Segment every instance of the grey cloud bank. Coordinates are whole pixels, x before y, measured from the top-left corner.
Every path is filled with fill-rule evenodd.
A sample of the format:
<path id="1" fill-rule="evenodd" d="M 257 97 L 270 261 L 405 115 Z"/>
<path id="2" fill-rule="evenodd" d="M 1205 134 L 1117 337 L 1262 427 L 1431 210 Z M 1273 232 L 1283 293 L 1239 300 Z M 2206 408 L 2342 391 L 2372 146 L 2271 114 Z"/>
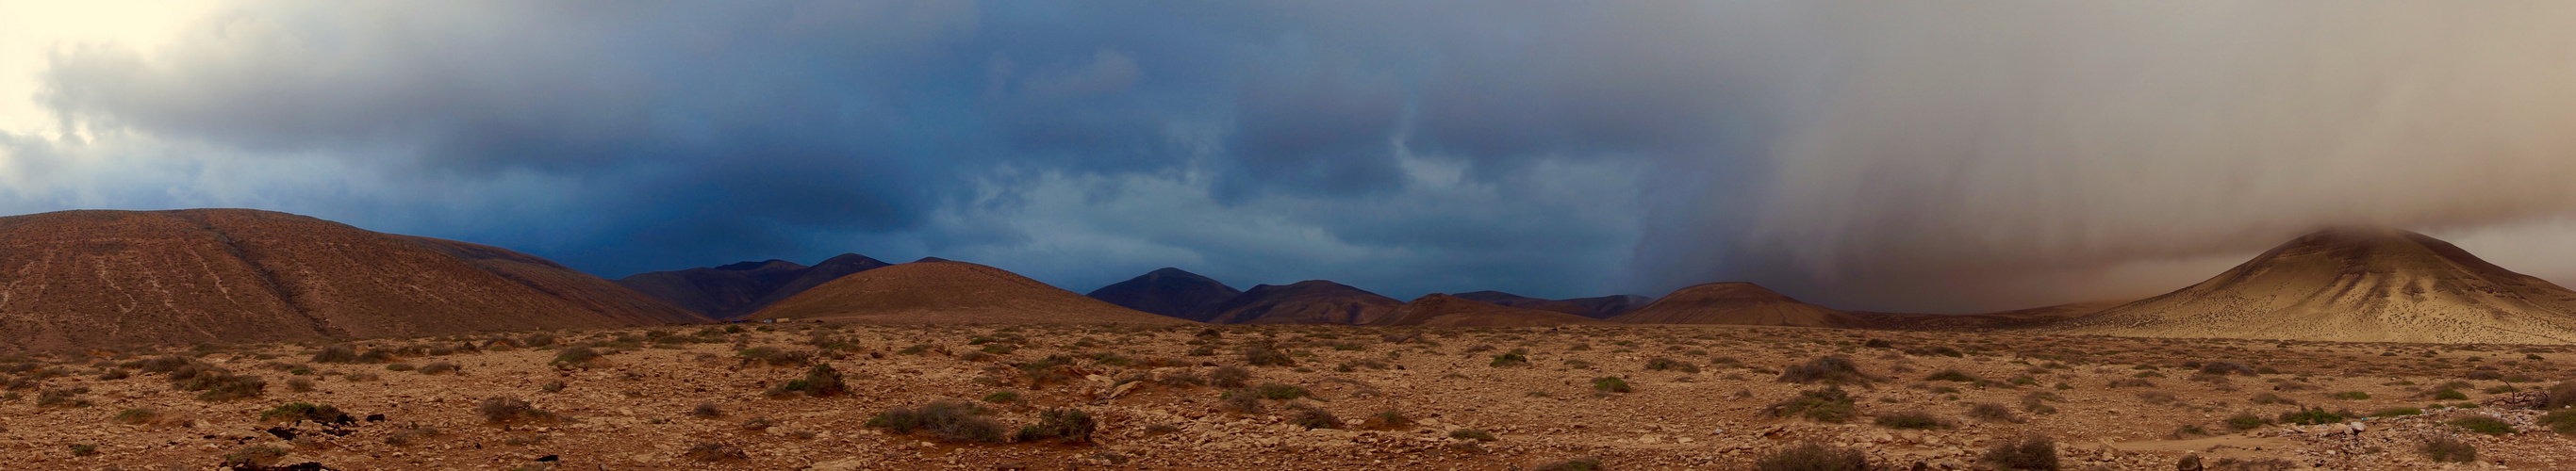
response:
<path id="1" fill-rule="evenodd" d="M 1171 265 L 1244 286 L 1325 277 L 1395 296 L 1493 289 L 1550 297 L 1662 292 L 1701 281 L 1752 280 L 1811 301 L 1858 310 L 1971 311 L 2150 293 L 2194 282 L 2224 262 L 2319 226 L 2368 223 L 2453 231 L 2532 258 L 2576 203 L 2576 132 L 2576 72 L 2574 8 L 2550 3 L 2170 2 L 2156 4 L 1795 2 L 867 2 L 589 3 L 580 2 L 244 3 L 202 20 L 173 44 L 65 44 L 50 53 L 38 102 L 83 137 L 58 140 L 0 129 L 0 210 L 246 206 L 306 213 L 370 228 L 507 245 L 607 276 L 771 257 L 810 262 L 845 251 L 898 260 L 929 255 L 987 263 L 1080 291 Z M 2558 258 L 2496 261 L 2543 276 L 2576 274 Z"/>

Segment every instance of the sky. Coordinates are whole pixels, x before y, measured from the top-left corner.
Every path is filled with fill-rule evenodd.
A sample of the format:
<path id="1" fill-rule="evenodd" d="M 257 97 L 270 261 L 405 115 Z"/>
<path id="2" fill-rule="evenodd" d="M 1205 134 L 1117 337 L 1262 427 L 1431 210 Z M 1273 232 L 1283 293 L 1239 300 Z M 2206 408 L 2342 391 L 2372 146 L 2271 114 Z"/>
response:
<path id="1" fill-rule="evenodd" d="M 896 262 L 931 256 L 989 264 L 1080 292 L 1169 265 L 1240 287 L 1326 278 L 1396 297 L 1493 289 L 1537 297 L 1655 294 L 1706 281 L 1751 281 L 1833 308 L 1912 312 L 1973 312 L 2150 295 L 2192 284 L 2300 233 L 2342 225 L 2401 226 L 2448 239 L 2505 267 L 2565 283 L 2576 276 L 2576 28 L 2576 5 L 2561 2 L 1521 1 L 982 2 L 953 0 L 666 2 L 34 2 L 0 0 L 0 215 L 75 209 L 259 208 L 315 216 L 364 228 L 506 246 L 604 277 L 771 258 L 810 263 L 847 251 Z"/>

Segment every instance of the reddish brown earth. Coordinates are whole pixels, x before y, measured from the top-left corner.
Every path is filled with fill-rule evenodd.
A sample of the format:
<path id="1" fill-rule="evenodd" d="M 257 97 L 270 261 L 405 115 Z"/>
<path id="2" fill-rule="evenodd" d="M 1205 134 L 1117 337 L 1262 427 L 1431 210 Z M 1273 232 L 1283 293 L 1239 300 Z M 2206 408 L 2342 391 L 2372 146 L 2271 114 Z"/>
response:
<path id="1" fill-rule="evenodd" d="M 1436 293 L 1418 298 L 1399 307 L 1393 313 L 1370 325 L 1389 326 L 1473 327 L 1538 327 L 1564 325 L 1597 325 L 1610 323 L 1568 313 L 1508 307 L 1476 301 L 1457 296 Z"/>
<path id="2" fill-rule="evenodd" d="M 1355 325 L 1372 323 L 1390 314 L 1404 302 L 1353 287 L 1323 280 L 1309 280 L 1287 285 L 1259 285 L 1213 308 L 1220 313 L 1208 322 L 1228 324 L 1314 324 Z"/>
<path id="3" fill-rule="evenodd" d="M 1190 324 L 1195 322 L 1128 309 L 1067 291 L 996 268 L 964 262 L 936 261 L 900 264 L 845 276 L 794 296 L 751 315 L 751 319 L 821 319 L 874 323 L 1103 323 Z"/>
<path id="4" fill-rule="evenodd" d="M 481 245 L 379 233 L 309 217 L 254 210 L 204 209 L 175 211 L 70 211 L 0 218 L 0 351 L 351 337 L 382 337 L 555 328 L 581 328 L 706 321 L 701 317 L 608 282 L 532 256 Z"/>
<path id="5" fill-rule="evenodd" d="M 1847 313 L 1799 301 L 1750 283 L 1727 282 L 1704 284 L 1683 288 L 1633 312 L 1608 319 L 1613 322 L 1633 324 L 1716 324 L 1859 328 L 1868 326 L 1869 322 Z"/>
<path id="6" fill-rule="evenodd" d="M 13 470 L 212 469 L 229 454 L 274 449 L 277 464 L 315 462 L 337 469 L 761 469 L 765 470 L 1018 469 L 1298 470 L 1313 469 L 1528 469 L 1591 457 L 1604 469 L 1752 469 L 1754 461 L 1809 441 L 1858 450 L 1871 464 L 1892 469 L 1974 469 L 1986 450 L 2023 436 L 2047 436 L 2066 470 L 2171 470 L 2186 455 L 2278 464 L 2270 470 L 2568 469 L 2576 464 L 2576 437 L 2551 431 L 2536 411 L 2506 405 L 2576 373 L 2576 350 L 2566 346 L 2456 345 L 2134 338 L 1957 332 L 1926 333 L 1741 326 L 1568 326 L 1540 328 L 1277 326 L 1099 325 L 862 325 L 799 323 L 660 330 L 641 328 L 553 331 L 547 334 L 607 356 L 578 365 L 551 365 L 569 346 L 513 347 L 490 336 L 359 341 L 356 350 L 398 351 L 400 366 L 456 365 L 455 374 L 369 364 L 313 362 L 320 345 L 268 344 L 57 353 L 0 359 L 12 380 L 28 384 L 0 401 L 0 444 Z M 1090 441 L 956 441 L 867 425 L 880 412 L 938 401 L 976 404 L 1005 432 L 1038 423 L 1048 409 L 1079 409 L 1098 421 Z M 1773 406 L 1832 386 L 1782 381 L 1783 371 L 1825 356 L 1846 357 L 1874 382 L 1838 386 L 1852 399 L 1848 416 L 1771 414 Z M 141 364 L 163 356 L 267 378 L 256 397 L 206 402 Z M 262 412 L 298 401 L 386 419 L 343 426 L 261 418 Z M 768 393 L 806 375 L 809 362 L 842 372 L 849 394 Z M 1224 366 L 1248 371 L 1247 383 L 1306 393 L 1293 399 L 1230 401 L 1249 392 L 1207 384 Z M 521 399 L 556 418 L 493 423 L 478 404 L 492 397 Z M 2479 464 L 2430 462 L 2422 444 L 2443 437 L 2476 447 Z M 2354 413 L 2321 425 L 2281 424 L 2282 414 L 2309 408 Z M 2479 416 L 2498 420 L 2502 433 L 2488 436 L 2450 423 Z M 1253 366 L 1253 349 L 1286 353 L 1292 364 Z M 1919 412 L 1929 429 L 1896 428 L 1880 420 Z M 1625 391 L 1594 386 L 1604 377 L 1621 378 Z M 139 409 L 152 415 L 130 423 L 116 418 Z M 1303 407 L 1333 416 L 1301 421 Z M 39 391 L 69 391 L 47 404 Z M 1389 412 L 1406 421 L 1371 423 Z M 1991 404 L 2000 415 L 1970 413 Z"/>
<path id="7" fill-rule="evenodd" d="M 619 284 L 715 319 L 728 320 L 741 318 L 793 295 L 850 274 L 887 266 L 885 262 L 857 254 L 841 254 L 810 267 L 781 260 L 736 263 L 720 266 L 636 274 L 617 280 Z"/>
<path id="8" fill-rule="evenodd" d="M 2448 243 L 2416 233 L 2389 229 L 2337 229 L 2317 232 L 2295 239 L 2200 284 L 2044 327 L 2047 331 L 2131 336 L 2465 343 L 2576 343 L 2576 292 L 2490 264 Z"/>

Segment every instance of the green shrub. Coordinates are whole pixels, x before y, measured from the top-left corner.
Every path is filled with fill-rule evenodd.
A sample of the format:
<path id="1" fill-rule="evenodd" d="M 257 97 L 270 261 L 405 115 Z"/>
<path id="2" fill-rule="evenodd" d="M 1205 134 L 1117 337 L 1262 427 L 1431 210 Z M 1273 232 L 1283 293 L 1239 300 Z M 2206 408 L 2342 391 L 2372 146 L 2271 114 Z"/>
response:
<path id="1" fill-rule="evenodd" d="M 1980 381 L 1980 379 L 1956 370 L 1944 370 L 1923 378 L 1928 381 L 1944 381 L 1968 383 L 1972 383 Z"/>
<path id="2" fill-rule="evenodd" d="M 224 455 L 222 465 L 234 468 L 256 468 L 269 466 L 290 453 L 286 450 L 281 448 L 266 446 L 249 446 L 237 449 Z"/>
<path id="3" fill-rule="evenodd" d="M 2565 435 L 2576 436 L 2576 408 L 2564 408 L 2545 414 L 2536 420 L 2537 424 L 2547 427 L 2556 432 Z"/>
<path id="4" fill-rule="evenodd" d="M 1646 370 L 1660 371 L 1671 370 L 1686 373 L 1699 373 L 1701 370 L 1696 366 L 1687 362 L 1678 361 L 1666 358 L 1658 357 L 1649 360 L 1645 366 Z"/>
<path id="5" fill-rule="evenodd" d="M 1055 439 L 1067 444 L 1088 442 L 1097 428 L 1097 421 L 1087 413 L 1076 409 L 1050 409 L 1041 413 L 1038 424 L 1023 427 L 1018 433 L 1014 440 L 1023 442 L 1049 439 Z"/>
<path id="6" fill-rule="evenodd" d="M 1597 391 L 1604 392 L 1608 392 L 1625 393 L 1632 392 L 1630 385 L 1622 379 L 1614 376 L 1605 376 L 1593 380 L 1593 386 Z"/>
<path id="7" fill-rule="evenodd" d="M 1756 460 L 1754 469 L 1762 471 L 1870 471 L 1866 454 L 1860 449 L 1832 447 L 1816 442 L 1806 442 L 1797 446 L 1785 448 Z"/>
<path id="8" fill-rule="evenodd" d="M 1529 362 L 1525 356 L 1519 353 L 1505 353 L 1505 354 L 1494 356 L 1489 365 L 1496 368 L 1526 366 Z"/>
<path id="9" fill-rule="evenodd" d="M 2363 400 L 2370 399 L 2371 395 L 2365 392 L 2359 391 L 2346 391 L 2331 394 L 2328 396 L 2334 399 L 2345 400 Z M 2455 394 L 2459 394 L 2455 391 L 2444 390 Z"/>
<path id="10" fill-rule="evenodd" d="M 984 396 L 981 400 L 985 402 L 999 404 L 1017 402 L 1020 398 L 1016 392 L 1008 391 L 999 391 Z"/>
<path id="11" fill-rule="evenodd" d="M 2250 430 L 2261 427 L 2271 422 L 2253 414 L 2244 412 L 2240 412 L 2226 419 L 2227 425 L 2232 429 L 2240 431 L 2246 430 Z"/>
<path id="12" fill-rule="evenodd" d="M 461 369 L 459 366 L 449 362 L 434 362 L 419 368 L 418 373 L 425 374 L 458 373 Z"/>
<path id="13" fill-rule="evenodd" d="M 2397 407 L 2393 408 L 2381 409 L 2370 414 L 2371 417 L 2391 417 L 2417 415 L 2422 414 L 2422 410 L 2418 408 L 2404 407 Z"/>
<path id="14" fill-rule="evenodd" d="M 2008 407 L 1992 403 L 1976 403 L 1971 405 L 1966 413 L 1968 417 L 1987 422 L 2018 423 L 2022 421 Z"/>
<path id="15" fill-rule="evenodd" d="M 1766 410 L 1770 415 L 1781 417 L 1800 417 L 1820 422 L 1841 423 L 1850 419 L 1854 414 L 1854 401 L 1849 394 L 1838 387 L 1830 387 L 1826 389 L 1802 391 L 1798 397 L 1768 406 Z"/>
<path id="16" fill-rule="evenodd" d="M 2473 432 L 2490 435 L 2505 435 L 2513 433 L 2514 429 L 2510 424 L 2504 421 L 2490 416 L 2478 415 L 2473 415 L 2452 420 L 2445 423 Z"/>
<path id="17" fill-rule="evenodd" d="M 2431 392 L 2430 395 L 2433 399 L 2440 400 L 2467 400 L 2468 396 L 2461 392 L 2453 389 L 2446 388 Z M 2357 392 L 2351 392 L 2349 393 L 2339 393 L 2335 396 L 2341 400 L 2343 394 L 2361 394 Z M 2369 396 L 2362 394 L 2362 398 L 2366 399 Z"/>
<path id="18" fill-rule="evenodd" d="M 1486 431 L 1475 429 L 1459 429 L 1451 432 L 1449 436 L 1454 439 L 1463 439 L 1481 441 L 1494 441 L 1498 438 L 1491 433 Z"/>
<path id="19" fill-rule="evenodd" d="M 1294 366 L 1294 360 L 1285 352 L 1268 345 L 1255 344 L 1242 347 L 1241 353 L 1246 363 L 1255 366 Z"/>

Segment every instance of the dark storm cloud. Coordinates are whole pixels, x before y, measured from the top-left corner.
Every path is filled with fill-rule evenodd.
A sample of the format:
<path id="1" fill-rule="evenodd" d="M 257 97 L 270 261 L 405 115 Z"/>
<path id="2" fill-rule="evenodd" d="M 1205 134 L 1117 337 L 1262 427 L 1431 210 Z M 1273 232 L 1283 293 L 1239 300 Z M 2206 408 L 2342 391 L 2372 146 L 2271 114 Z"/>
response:
<path id="1" fill-rule="evenodd" d="M 2241 255 L 2317 225 L 2365 223 L 2452 229 L 2561 217 L 2576 207 L 2576 148 L 2560 130 L 2576 120 L 2576 66 L 2543 45 L 2568 43 L 2569 8 L 2544 4 L 2272 3 L 2169 2 L 2145 5 L 2002 1 L 1937 6 L 1864 2 L 988 2 L 886 0 L 847 2 L 255 2 L 224 9 L 167 45 L 68 44 L 52 53 L 39 99 L 77 138 L 0 134 L 7 208 L 249 206 L 300 212 L 380 229 L 523 248 L 605 276 L 773 257 L 809 262 L 847 251 L 894 260 L 929 255 L 986 262 L 1080 290 L 1169 264 L 1245 285 L 1328 277 L 1397 296 L 1494 288 L 1557 297 L 1663 291 L 1698 282 L 1749 279 L 1840 308 L 1974 310 L 2147 293 L 2188 283 L 2202 259 Z"/>
<path id="2" fill-rule="evenodd" d="M 377 228 L 488 242 L 531 250 L 604 275 L 774 257 L 809 261 L 846 250 L 895 257 L 989 253 L 983 261 L 1078 286 L 1152 268 L 1114 259 L 1094 268 L 1059 264 L 1064 252 L 1125 247 L 1227 261 L 1242 284 L 1334 277 L 1365 278 L 1394 293 L 1479 289 L 1497 279 L 1542 294 L 1569 269 L 1588 277 L 1560 294 L 1611 288 L 1634 230 L 1625 223 L 1566 230 L 1544 221 L 1626 220 L 1636 212 L 1622 175 L 1585 180 L 1595 187 L 1530 192 L 1532 161 L 1635 161 L 1689 122 L 1654 128 L 1579 129 L 1582 96 L 1637 83 L 1586 84 L 1611 72 L 1553 73 L 1526 61 L 1572 61 L 1641 45 L 1577 41 L 1620 24 L 1588 24 L 1608 8 L 1531 2 L 1516 10 L 1479 3 L 999 3 L 876 1 L 671 4 L 522 2 L 409 4 L 251 3 L 224 11 L 167 45 L 71 45 L 54 53 L 41 100 L 70 127 L 227 149 L 225 160 L 325 161 L 346 185 L 388 184 L 397 188 L 210 199 L 305 212 Z M 1157 236 L 1226 217 L 1169 213 L 1098 231 L 1085 248 L 1019 221 L 1044 198 L 1079 198 L 1067 211 L 1107 215 L 1137 204 L 1120 179 L 1140 176 L 1166 183 L 1198 213 L 1241 213 L 1298 236 L 1249 245 Z M 1621 105 L 1695 122 L 1663 89 L 1635 89 Z M 1453 196 L 1477 192 L 1521 207 L 1611 214 L 1516 214 Z M 1093 183 L 1048 194 L 1033 190 L 1048 178 Z M 1477 92 L 1510 96 L 1476 109 Z"/>

